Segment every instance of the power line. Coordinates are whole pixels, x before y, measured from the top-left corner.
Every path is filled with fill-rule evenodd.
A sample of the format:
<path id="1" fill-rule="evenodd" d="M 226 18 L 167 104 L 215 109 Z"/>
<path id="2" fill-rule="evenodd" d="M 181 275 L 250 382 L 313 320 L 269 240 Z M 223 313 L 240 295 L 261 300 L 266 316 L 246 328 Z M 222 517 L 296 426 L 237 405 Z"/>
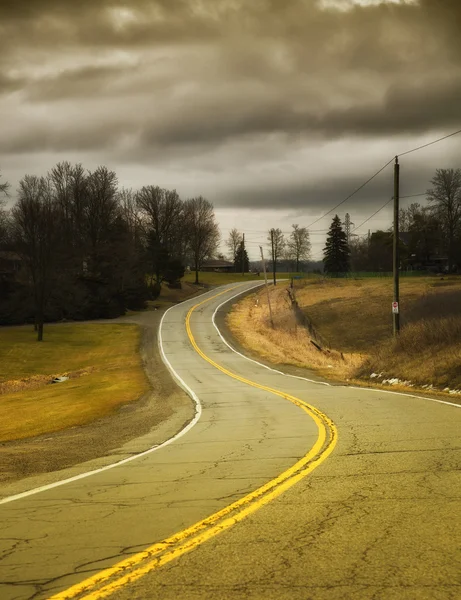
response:
<path id="1" fill-rule="evenodd" d="M 330 214 L 340 206 L 350 199 L 381 173 L 383 171 L 395 160 L 393 158 L 388 162 L 373 175 L 359 187 L 343 200 L 327 212 L 320 217 L 314 221 L 307 227 L 308 229 L 326 216 Z"/>
<path id="2" fill-rule="evenodd" d="M 266 230 L 249 230 L 245 228 L 245 233 L 251 233 L 249 234 L 258 233 L 270 235 L 270 229 Z M 328 231 L 328 229 L 318 229 L 314 230 L 311 230 L 310 233 L 323 232 Z M 234 228 L 224 228 L 220 227 L 221 232 L 222 231 L 230 231 Z M 284 230 L 281 232 L 286 235 L 288 235 L 292 233 L 292 231 Z"/>
<path id="3" fill-rule="evenodd" d="M 389 166 L 394 161 L 394 157 L 355 190 L 340 202 L 306 227 L 308 229 L 328 215 L 350 199 L 367 185 Z M 395 158 L 407 155 L 428 147 L 455 136 L 461 133 L 461 129 L 447 135 L 397 155 Z M 387 206 L 394 198 L 390 198 L 385 204 L 353 230 L 353 231 L 357 230 Z M 401 196 L 402 199 L 407 198 L 421 197 L 426 195 L 426 193 L 419 193 L 421 194 L 416 194 Z M 253 230 L 248 233 L 266 233 L 268 232 Z M 328 230 L 316 230 L 316 232 L 323 232 Z M 260 243 L 258 242 L 248 242 L 251 243 Z M 282 232 L 286 234 L 290 232 Z"/>
<path id="4" fill-rule="evenodd" d="M 459 130 L 435 140 L 428 143 L 415 148 L 405 152 L 398 155 L 396 156 L 400 157 L 417 151 L 427 147 L 435 144 L 452 137 L 457 135 L 461 133 L 461 129 Z"/>
<path id="5" fill-rule="evenodd" d="M 353 231 L 355 231 L 361 227 L 370 220 L 382 210 L 389 204 L 393 201 L 393 197 L 391 197 L 387 202 L 376 211 L 369 217 L 359 225 L 356 227 L 355 227 Z"/>
<path id="6" fill-rule="evenodd" d="M 401 196 L 400 195 L 400 199 L 407 198 L 419 197 L 426 196 L 427 194 L 427 192 L 424 193 L 416 194 Z"/>
<path id="7" fill-rule="evenodd" d="M 308 228 L 310 227 L 328 215 L 351 198 L 362 189 L 383 171 L 390 164 L 394 161 L 394 157 L 364 183 L 347 197 L 331 209 L 309 225 Z M 440 142 L 447 139 L 457 135 L 461 133 L 461 129 L 452 133 L 432 141 L 426 144 L 417 147 L 397 155 L 399 157 L 404 156 Z M 422 196 L 426 194 L 418 194 L 413 196 L 402 196 L 402 198 Z"/>

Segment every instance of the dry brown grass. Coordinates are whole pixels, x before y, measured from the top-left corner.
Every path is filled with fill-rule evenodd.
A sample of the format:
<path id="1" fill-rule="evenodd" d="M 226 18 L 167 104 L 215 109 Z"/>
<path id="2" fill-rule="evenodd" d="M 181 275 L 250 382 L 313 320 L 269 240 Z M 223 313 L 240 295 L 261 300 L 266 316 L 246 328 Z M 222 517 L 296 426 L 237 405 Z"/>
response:
<path id="1" fill-rule="evenodd" d="M 308 366 L 317 370 L 321 373 L 345 378 L 361 361 L 359 356 L 349 353 L 345 354 L 334 350 L 320 352 L 311 342 L 311 337 L 304 327 L 297 325 L 283 287 L 271 291 L 271 298 L 275 329 L 271 327 L 266 296 L 260 292 L 245 298 L 235 306 L 228 316 L 227 321 L 230 328 L 241 344 L 249 350 L 255 352 L 267 360 L 276 364 L 289 364 L 302 367 Z"/>
<path id="2" fill-rule="evenodd" d="M 305 328 L 296 327 L 285 286 L 279 286 L 271 291 L 275 320 L 275 331 L 270 327 L 265 296 L 261 291 L 240 303 L 228 317 L 229 326 L 243 346 L 258 353 L 271 362 L 312 368 L 325 375 L 344 380 L 361 378 L 369 381 L 372 372 L 383 373 L 387 377 L 410 381 L 418 386 L 429 384 L 439 388 L 459 389 L 461 385 L 461 280 L 457 278 L 432 278 L 401 279 L 401 291 L 402 333 L 397 343 L 392 339 L 392 281 L 387 279 L 341 280 L 313 280 L 305 282 L 296 292 L 299 305 L 312 323 L 326 353 L 321 353 L 315 349 Z"/>
<path id="3" fill-rule="evenodd" d="M 388 339 L 372 352 L 357 371 L 357 376 L 369 379 L 370 373 L 375 372 L 403 380 L 408 380 L 419 386 L 430 384 L 439 388 L 461 389 L 461 316 L 453 316 L 445 318 L 424 319 L 410 323 L 403 329 L 398 340 Z"/>

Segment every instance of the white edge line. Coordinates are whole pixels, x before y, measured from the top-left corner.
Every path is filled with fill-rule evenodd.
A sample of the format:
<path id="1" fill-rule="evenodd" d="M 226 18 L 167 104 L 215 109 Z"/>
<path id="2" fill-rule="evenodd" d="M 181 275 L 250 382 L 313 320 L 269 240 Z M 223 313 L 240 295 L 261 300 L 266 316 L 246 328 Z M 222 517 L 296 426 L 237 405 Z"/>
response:
<path id="1" fill-rule="evenodd" d="M 170 444 L 180 438 L 196 425 L 202 414 L 202 407 L 199 399 L 195 392 L 189 387 L 174 369 L 165 354 L 163 346 L 162 331 L 162 327 L 165 317 L 169 311 L 184 303 L 196 299 L 192 298 L 171 307 L 165 311 L 160 322 L 159 327 L 158 341 L 162 359 L 176 381 L 193 400 L 195 404 L 195 414 L 193 419 L 179 432 L 161 444 L 153 446 L 147 450 L 116 462 L 81 474 L 48 484 L 20 493 L 0 499 L 0 505 L 15 501 L 89 477 L 109 470 L 145 456 Z M 205 292 L 205 295 L 211 292 Z"/>
<path id="2" fill-rule="evenodd" d="M 374 388 L 351 386 L 346 386 L 342 385 L 334 386 L 326 382 L 318 381 L 303 377 L 290 374 L 274 369 L 239 352 L 229 344 L 222 334 L 216 323 L 215 319 L 216 315 L 220 308 L 237 297 L 249 290 L 247 289 L 239 292 L 221 303 L 215 310 L 212 317 L 212 322 L 219 336 L 225 345 L 232 351 L 243 358 L 266 369 L 282 375 L 316 384 L 332 387 L 344 388 L 349 389 L 370 391 L 380 393 L 385 393 L 430 401 L 455 407 L 461 408 L 461 404 L 456 404 L 451 402 L 437 399 L 419 396 L 412 394 Z M 265 284 L 260 284 L 249 289 L 253 289 Z"/>
<path id="3" fill-rule="evenodd" d="M 173 368 L 164 351 L 161 331 L 164 319 L 169 311 L 186 302 L 191 302 L 192 298 L 171 307 L 164 313 L 160 322 L 158 341 L 162 359 L 176 381 L 193 400 L 195 404 L 195 416 L 181 431 L 161 444 L 152 447 L 147 450 L 116 462 L 90 471 L 17 494 L 0 499 L 0 505 L 18 500 L 86 478 L 128 463 L 167 446 L 183 436 L 198 423 L 202 413 L 202 407 L 198 397 Z M 272 368 L 246 356 L 233 348 L 225 339 L 216 324 L 215 317 L 219 309 L 225 304 L 249 290 L 265 285 L 261 283 L 237 293 L 220 304 L 215 310 L 212 317 L 212 322 L 222 341 L 229 349 L 243 358 L 273 372 L 289 377 L 331 387 L 331 384 L 285 373 Z M 359 390 L 364 390 L 411 397 L 435 402 L 461 408 L 461 405 L 440 400 L 387 390 L 363 387 L 343 386 L 335 386 Z M 202 296 L 215 291 L 216 287 L 209 292 L 205 292 Z"/>
<path id="4" fill-rule="evenodd" d="M 237 293 L 220 304 L 215 310 L 212 317 L 212 322 L 221 339 L 226 346 L 235 353 L 245 359 L 266 369 L 281 375 L 288 377 L 306 381 L 312 383 L 331 387 L 331 384 L 326 382 L 318 381 L 286 373 L 270 367 L 247 356 L 241 353 L 231 346 L 224 337 L 216 324 L 215 317 L 220 308 L 226 304 L 250 289 L 254 289 L 260 286 L 265 285 L 262 283 Z"/>

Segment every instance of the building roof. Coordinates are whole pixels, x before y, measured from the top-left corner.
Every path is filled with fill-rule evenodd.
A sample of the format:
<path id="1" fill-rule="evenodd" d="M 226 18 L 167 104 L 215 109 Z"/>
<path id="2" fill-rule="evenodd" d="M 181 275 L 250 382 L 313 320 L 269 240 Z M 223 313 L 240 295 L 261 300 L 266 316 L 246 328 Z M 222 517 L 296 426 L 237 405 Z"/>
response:
<path id="1" fill-rule="evenodd" d="M 0 250 L 0 259 L 1 259 L 9 261 L 20 261 L 22 260 L 20 255 L 15 252 L 11 251 Z"/>
<path id="2" fill-rule="evenodd" d="M 218 268 L 233 267 L 234 265 L 232 262 L 224 260 L 218 260 L 212 259 L 214 260 L 209 260 L 205 261 L 202 263 L 202 267 Z"/>

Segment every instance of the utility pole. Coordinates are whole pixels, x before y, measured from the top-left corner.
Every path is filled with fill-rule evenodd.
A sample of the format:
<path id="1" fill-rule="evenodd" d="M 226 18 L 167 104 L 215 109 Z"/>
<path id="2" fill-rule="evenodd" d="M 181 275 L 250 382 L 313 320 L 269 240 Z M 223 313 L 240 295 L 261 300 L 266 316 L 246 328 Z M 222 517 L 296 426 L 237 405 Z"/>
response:
<path id="1" fill-rule="evenodd" d="M 346 213 L 345 218 L 344 227 L 345 225 L 345 232 L 348 246 L 349 244 L 350 246 L 351 229 L 351 225 L 355 224 L 351 222 L 349 213 Z"/>
<path id="2" fill-rule="evenodd" d="M 400 264 L 399 253 L 399 190 L 400 168 L 398 156 L 395 157 L 394 174 L 394 216 L 393 239 L 393 302 L 392 306 L 393 318 L 393 331 L 394 337 L 398 337 L 400 330 L 399 297 L 399 268 Z"/>
<path id="3" fill-rule="evenodd" d="M 270 231 L 271 237 L 272 258 L 273 274 L 273 281 L 274 287 L 276 284 L 276 262 L 275 258 L 274 237 L 274 231 L 273 227 Z"/>
<path id="4" fill-rule="evenodd" d="M 245 270 L 245 235 L 243 232 L 242 245 L 242 276 L 244 276 Z"/>
<path id="5" fill-rule="evenodd" d="M 270 295 L 268 285 L 267 275 L 265 262 L 263 253 L 263 249 L 261 245 L 260 248 L 262 262 L 264 274 L 266 291 L 267 293 L 267 297 L 269 310 L 271 325 L 274 329 L 274 325 L 272 313 L 270 299 Z M 272 230 L 271 232 L 271 238 L 272 236 Z"/>

